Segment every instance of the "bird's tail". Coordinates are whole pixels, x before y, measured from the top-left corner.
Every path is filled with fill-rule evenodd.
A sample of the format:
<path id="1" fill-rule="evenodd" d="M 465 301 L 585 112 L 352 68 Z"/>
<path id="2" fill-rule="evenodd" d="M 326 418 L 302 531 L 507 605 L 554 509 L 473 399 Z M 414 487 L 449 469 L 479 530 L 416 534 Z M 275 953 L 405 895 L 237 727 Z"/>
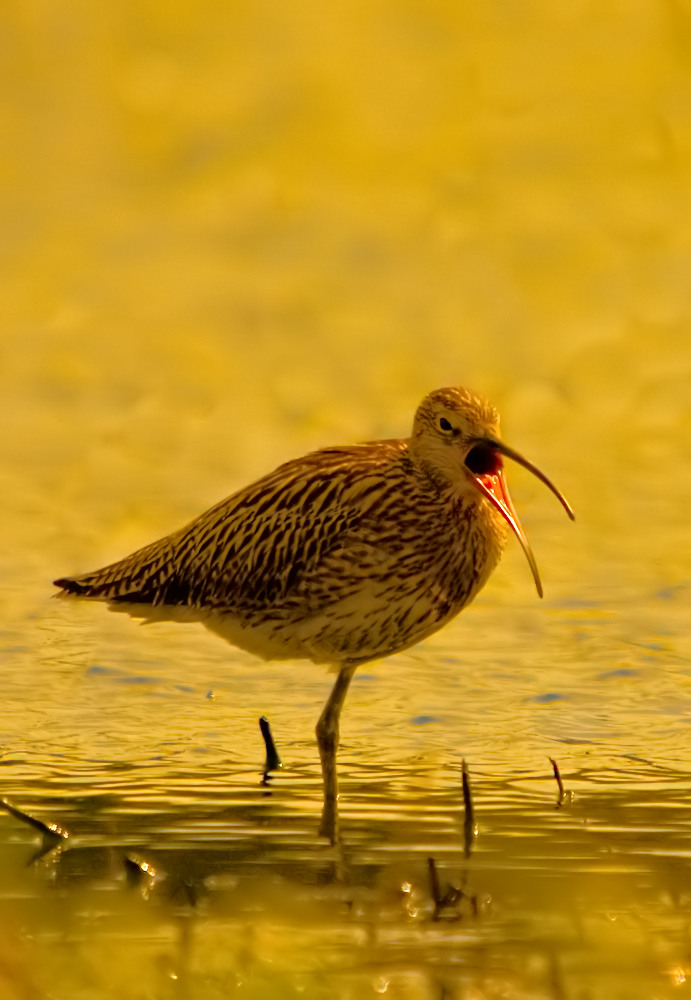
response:
<path id="1" fill-rule="evenodd" d="M 58 578 L 54 582 L 64 596 L 80 596 L 100 600 L 109 601 L 156 604 L 165 600 L 165 594 L 171 584 L 172 561 L 173 553 L 167 538 L 148 546 L 116 562 L 95 571 L 72 577 L 67 576 Z"/>

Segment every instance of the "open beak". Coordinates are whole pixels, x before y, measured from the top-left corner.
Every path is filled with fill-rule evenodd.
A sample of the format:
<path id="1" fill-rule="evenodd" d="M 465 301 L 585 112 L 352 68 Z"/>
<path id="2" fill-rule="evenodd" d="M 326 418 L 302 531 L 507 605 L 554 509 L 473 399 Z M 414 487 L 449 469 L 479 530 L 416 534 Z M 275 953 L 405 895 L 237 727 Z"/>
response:
<path id="1" fill-rule="evenodd" d="M 506 484 L 501 455 L 510 458 L 530 471 L 552 491 L 564 508 L 571 519 L 576 519 L 573 511 L 565 498 L 547 477 L 534 465 L 517 452 L 497 440 L 491 439 L 478 439 L 473 444 L 466 458 L 465 464 L 471 475 L 471 481 L 476 488 L 501 514 L 514 532 L 528 560 L 539 597 L 544 596 L 538 569 L 532 550 L 517 515 Z"/>

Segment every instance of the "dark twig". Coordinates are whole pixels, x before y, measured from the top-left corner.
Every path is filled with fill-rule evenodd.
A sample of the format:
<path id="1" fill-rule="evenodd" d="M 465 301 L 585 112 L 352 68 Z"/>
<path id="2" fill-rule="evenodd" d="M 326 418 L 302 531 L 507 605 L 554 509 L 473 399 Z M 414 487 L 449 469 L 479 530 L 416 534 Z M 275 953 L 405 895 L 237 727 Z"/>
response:
<path id="1" fill-rule="evenodd" d="M 25 823 L 41 833 L 44 837 L 57 840 L 62 839 L 67 839 L 69 836 L 69 831 L 57 823 L 53 822 L 47 823 L 30 815 L 24 811 L 13 805 L 6 798 L 0 798 L 0 807 L 4 808 L 7 812 L 15 818 Z"/>
<path id="2" fill-rule="evenodd" d="M 264 783 L 268 779 L 270 772 L 282 767 L 282 763 L 277 751 L 273 738 L 268 720 L 264 715 L 259 720 L 260 729 L 265 743 L 266 753 L 263 774 Z"/>
<path id="3" fill-rule="evenodd" d="M 439 878 L 434 857 L 428 857 L 428 870 L 430 886 L 430 892 L 434 905 L 434 911 L 432 919 L 436 921 L 443 917 L 447 919 L 456 920 L 461 919 L 461 914 L 455 905 L 464 898 L 464 891 L 451 883 L 442 897 Z"/>
<path id="4" fill-rule="evenodd" d="M 440 901 L 440 888 L 438 875 L 435 861 L 433 857 L 428 857 L 428 870 L 430 886 L 430 892 L 436 909 L 438 908 Z"/>
<path id="5" fill-rule="evenodd" d="M 470 856 L 474 839 L 477 835 L 477 827 L 475 823 L 474 810 L 469 775 L 465 759 L 462 759 L 462 787 L 465 813 L 464 824 L 464 849 L 466 857 Z"/>
<path id="6" fill-rule="evenodd" d="M 135 888 L 153 885 L 156 880 L 162 877 L 158 870 L 146 859 L 135 854 L 127 854 L 122 857 L 128 885 Z"/>
<path id="7" fill-rule="evenodd" d="M 555 759 L 548 757 L 552 765 L 554 776 L 558 786 L 559 794 L 557 802 L 557 806 L 560 806 L 563 802 L 566 796 L 565 790 L 558 765 Z"/>
<path id="8" fill-rule="evenodd" d="M 185 877 L 169 878 L 167 883 L 168 889 L 168 895 L 171 901 L 175 901 L 180 898 L 185 903 L 192 908 L 196 907 L 201 895 L 205 894 L 206 890 L 203 882 Z"/>

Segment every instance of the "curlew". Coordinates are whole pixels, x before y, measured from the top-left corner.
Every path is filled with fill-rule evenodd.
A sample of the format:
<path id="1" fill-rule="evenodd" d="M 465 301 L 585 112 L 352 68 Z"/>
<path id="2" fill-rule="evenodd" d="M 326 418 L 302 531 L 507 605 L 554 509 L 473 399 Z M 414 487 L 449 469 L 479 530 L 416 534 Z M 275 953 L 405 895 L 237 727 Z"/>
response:
<path id="1" fill-rule="evenodd" d="M 502 460 L 510 458 L 536 475 L 556 496 L 572 519 L 574 514 L 564 497 L 538 468 L 500 440 L 498 411 L 481 397 L 461 388 L 443 388 L 430 393 L 416 410 L 411 437 L 323 449 L 289 462 L 219 503 L 177 531 L 100 570 L 54 581 L 62 592 L 122 605 L 135 616 L 199 621 L 234 644 L 266 659 L 304 658 L 337 667 L 338 675 L 316 728 L 325 779 L 338 742 L 340 711 L 357 665 L 409 648 L 445 625 L 475 597 L 496 566 L 510 530 L 515 534 L 529 562 L 539 596 L 543 592 L 536 563 L 508 492 Z"/>

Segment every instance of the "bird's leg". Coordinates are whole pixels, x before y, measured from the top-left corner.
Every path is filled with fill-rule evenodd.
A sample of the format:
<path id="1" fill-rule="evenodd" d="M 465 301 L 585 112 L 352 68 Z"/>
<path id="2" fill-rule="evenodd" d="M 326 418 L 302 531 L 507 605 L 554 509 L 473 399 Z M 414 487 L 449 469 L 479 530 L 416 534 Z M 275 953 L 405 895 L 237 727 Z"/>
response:
<path id="1" fill-rule="evenodd" d="M 324 783 L 324 804 L 320 832 L 322 836 L 327 836 L 333 845 L 338 841 L 338 825 L 337 806 L 338 792 L 336 756 L 339 740 L 339 722 L 341 710 L 353 675 L 356 669 L 355 665 L 348 664 L 341 667 L 329 697 L 317 724 L 316 733 L 320 756 Z"/>
<path id="2" fill-rule="evenodd" d="M 342 666 L 317 724 L 316 731 L 320 752 L 334 754 L 337 750 L 339 739 L 339 721 L 342 708 L 353 675 L 356 669 L 355 665 L 349 664 Z"/>

